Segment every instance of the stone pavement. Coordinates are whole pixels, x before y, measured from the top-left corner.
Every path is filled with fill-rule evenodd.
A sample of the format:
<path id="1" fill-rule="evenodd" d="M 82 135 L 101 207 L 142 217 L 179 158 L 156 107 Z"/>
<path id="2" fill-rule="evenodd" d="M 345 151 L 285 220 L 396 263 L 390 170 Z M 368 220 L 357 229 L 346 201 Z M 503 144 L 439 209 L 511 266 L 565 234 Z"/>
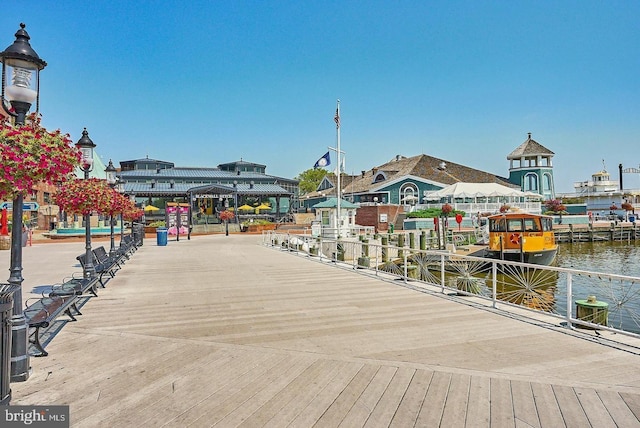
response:
<path id="1" fill-rule="evenodd" d="M 511 317 L 440 296 L 405 288 L 399 282 L 385 281 L 259 245 L 261 236 L 240 234 L 199 236 L 160 247 L 150 238 L 97 297 L 88 299 L 77 322 L 60 323 L 61 329 L 46 347 L 49 357 L 31 359 L 33 373 L 27 382 L 11 384 L 14 404 L 69 404 L 72 426 L 84 427 L 145 426 L 249 426 L 381 426 L 575 427 L 640 426 L 640 348 L 636 342 L 623 349 L 599 343 L 593 334 L 550 328 L 541 322 Z M 74 258 L 85 250 L 83 242 L 39 244 L 24 249 L 25 300 L 41 285 L 56 282 L 80 268 Z M 9 266 L 9 251 L 1 251 L 0 263 Z"/>

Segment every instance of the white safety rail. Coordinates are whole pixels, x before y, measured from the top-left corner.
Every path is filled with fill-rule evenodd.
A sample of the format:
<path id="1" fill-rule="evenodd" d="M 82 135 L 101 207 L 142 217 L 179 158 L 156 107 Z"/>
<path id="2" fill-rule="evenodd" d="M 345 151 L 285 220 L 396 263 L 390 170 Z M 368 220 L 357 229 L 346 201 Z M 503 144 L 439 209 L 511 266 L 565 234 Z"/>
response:
<path id="1" fill-rule="evenodd" d="M 453 254 L 443 250 L 423 250 L 409 247 L 409 239 L 404 239 L 404 246 L 399 247 L 395 238 L 393 244 L 383 244 L 382 239 L 373 239 L 373 235 L 356 239 L 330 239 L 305 235 L 295 235 L 271 231 L 263 233 L 263 244 L 317 260 L 359 270 L 364 273 L 379 276 L 385 279 L 397 279 L 414 288 L 460 296 L 506 311 L 531 311 L 550 315 L 569 328 L 580 326 L 612 331 L 640 338 L 640 278 L 628 276 L 495 260 Z M 425 242 L 425 248 L 433 248 L 434 241 Z M 413 243 L 418 248 L 417 237 Z"/>

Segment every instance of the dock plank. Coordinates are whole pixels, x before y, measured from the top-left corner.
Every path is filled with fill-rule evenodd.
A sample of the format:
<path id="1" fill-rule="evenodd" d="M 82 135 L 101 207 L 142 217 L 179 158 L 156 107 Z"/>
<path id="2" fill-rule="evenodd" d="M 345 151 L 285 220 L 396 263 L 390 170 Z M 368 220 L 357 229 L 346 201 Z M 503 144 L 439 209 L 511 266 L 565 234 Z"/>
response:
<path id="1" fill-rule="evenodd" d="M 331 427 L 335 427 L 339 426 L 374 377 L 377 373 L 380 367 L 373 365 L 365 365 L 360 369 L 356 375 L 340 393 L 317 421 L 318 426 Z"/>
<path id="2" fill-rule="evenodd" d="M 363 391 L 354 404 L 341 421 L 340 426 L 348 427 L 357 426 L 364 426 L 370 417 L 397 371 L 397 367 L 385 366 L 381 366 L 375 375 Z"/>
<path id="3" fill-rule="evenodd" d="M 575 392 L 574 388 L 560 385 L 554 385 L 553 390 L 565 423 L 568 428 L 581 428 L 589 425 L 589 422 L 584 410 Z"/>
<path id="4" fill-rule="evenodd" d="M 491 420 L 490 427 L 503 427 L 512 426 L 515 418 L 514 412 L 512 391 L 510 381 L 506 379 L 492 378 L 490 383 L 491 387 Z"/>
<path id="5" fill-rule="evenodd" d="M 468 405 L 470 382 L 470 376 L 465 374 L 453 374 L 450 381 L 449 388 L 441 421 L 441 426 L 464 426 L 466 418 L 466 410 Z"/>
<path id="6" fill-rule="evenodd" d="M 404 397 L 408 387 L 415 373 L 415 369 L 399 367 L 398 368 L 379 401 L 364 425 L 366 427 L 389 426 L 393 417 L 397 412 L 400 404 Z"/>
<path id="7" fill-rule="evenodd" d="M 390 427 L 397 428 L 403 428 L 413 426 L 416 424 L 418 413 L 424 402 L 427 390 L 433 375 L 433 371 L 421 370 L 417 370 L 412 378 L 405 394 L 390 424 Z"/>
<path id="8" fill-rule="evenodd" d="M 443 372 L 434 372 L 416 422 L 416 426 L 440 426 L 451 379 L 451 374 Z"/>
<path id="9" fill-rule="evenodd" d="M 491 413 L 490 409 L 491 403 L 491 389 L 490 378 L 477 376 L 470 377 L 468 404 L 466 410 L 465 427 L 472 428 L 479 428 L 489 426 L 491 419 Z"/>
<path id="10" fill-rule="evenodd" d="M 360 364 L 348 363 L 342 370 L 338 370 L 335 377 L 330 382 L 318 395 L 314 397 L 310 403 L 305 407 L 303 411 L 294 418 L 289 425 L 291 428 L 303 428 L 315 425 L 322 417 L 332 405 L 336 399 L 355 378 L 362 369 L 364 365 Z M 324 419 L 324 423 L 329 422 L 329 417 Z"/>
<path id="11" fill-rule="evenodd" d="M 552 385 L 533 383 L 531 385 L 540 421 L 542 427 L 547 427 L 564 426 L 565 422 L 554 393 Z"/>
<path id="12" fill-rule="evenodd" d="M 535 428 L 541 428 L 540 422 L 537 411 L 532 388 L 530 382 L 518 381 L 510 381 L 515 421 L 516 420 L 524 426 Z"/>
<path id="13" fill-rule="evenodd" d="M 617 426 L 628 428 L 640 427 L 640 422 L 629 407 L 624 400 L 621 400 L 620 393 L 613 391 L 598 391 L 599 396 L 612 417 Z"/>
<path id="14" fill-rule="evenodd" d="M 604 331 L 596 342 L 592 333 L 562 328 L 542 315 L 505 308 L 492 309 L 472 297 L 450 296 L 431 286 L 377 278 L 364 272 L 257 245 L 260 238 L 242 235 L 202 236 L 164 246 L 144 245 L 99 295 L 87 301 L 77 322 L 64 325 L 47 346 L 49 357 L 30 360 L 34 371 L 28 382 L 11 383 L 14 405 L 70 404 L 73 427 L 152 426 L 322 426 L 506 426 L 515 427 L 580 426 L 637 426 L 640 409 L 640 353 L 637 339 L 626 337 L 622 348 Z M 34 246 L 25 250 L 24 268 L 29 273 L 23 298 L 30 297 L 28 287 L 69 275 L 69 262 L 85 248 L 82 243 Z M 48 270 L 38 270 L 38 260 L 47 260 Z M 0 251 L 0 263 L 9 259 Z"/>

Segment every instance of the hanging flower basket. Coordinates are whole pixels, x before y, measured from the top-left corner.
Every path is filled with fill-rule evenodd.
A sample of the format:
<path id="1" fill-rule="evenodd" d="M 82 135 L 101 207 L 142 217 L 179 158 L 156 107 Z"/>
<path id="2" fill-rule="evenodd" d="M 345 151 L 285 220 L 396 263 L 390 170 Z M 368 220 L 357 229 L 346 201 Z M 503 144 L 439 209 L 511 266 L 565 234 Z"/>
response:
<path id="1" fill-rule="evenodd" d="M 75 167 L 80 161 L 80 152 L 72 143 L 68 134 L 63 134 L 58 130 L 51 133 L 40 125 L 40 116 L 36 114 L 31 114 L 22 126 L 15 126 L 7 122 L 0 122 L 0 200 L 9 200 L 20 194 L 27 195 L 35 185 L 41 182 L 52 184 L 66 181 L 73 173 Z"/>

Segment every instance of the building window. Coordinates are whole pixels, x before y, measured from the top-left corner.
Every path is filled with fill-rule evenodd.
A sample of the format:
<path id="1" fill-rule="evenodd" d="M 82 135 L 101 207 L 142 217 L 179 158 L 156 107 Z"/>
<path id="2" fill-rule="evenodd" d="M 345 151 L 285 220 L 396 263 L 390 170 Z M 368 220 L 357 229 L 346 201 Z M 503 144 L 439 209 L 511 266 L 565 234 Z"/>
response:
<path id="1" fill-rule="evenodd" d="M 534 173 L 529 173 L 525 175 L 524 180 L 524 192 L 528 191 L 537 192 L 538 190 L 538 175 Z"/>
<path id="2" fill-rule="evenodd" d="M 328 226 L 330 224 L 329 221 L 329 211 L 323 211 L 321 212 L 322 220 L 322 225 Z"/>
<path id="3" fill-rule="evenodd" d="M 418 190 L 417 186 L 413 183 L 406 183 L 401 186 L 400 191 L 400 204 L 410 205 L 415 203 L 418 199 L 417 194 L 418 196 Z"/>
<path id="4" fill-rule="evenodd" d="M 546 192 L 550 192 L 552 189 L 552 179 L 550 174 L 544 174 L 543 177 L 543 191 Z"/>

